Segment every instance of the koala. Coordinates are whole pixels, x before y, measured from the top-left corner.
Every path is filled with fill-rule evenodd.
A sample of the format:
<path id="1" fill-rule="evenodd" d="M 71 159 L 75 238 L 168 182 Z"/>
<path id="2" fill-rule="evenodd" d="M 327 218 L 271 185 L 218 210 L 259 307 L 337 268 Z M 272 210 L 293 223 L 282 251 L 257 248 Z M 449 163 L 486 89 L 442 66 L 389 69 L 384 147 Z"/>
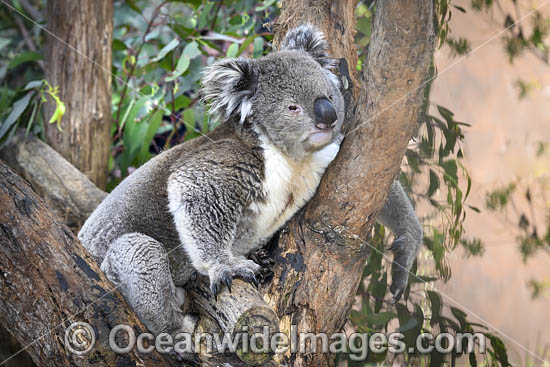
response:
<path id="1" fill-rule="evenodd" d="M 320 31 L 306 24 L 288 32 L 279 50 L 258 59 L 230 58 L 221 60 L 206 68 L 202 80 L 202 97 L 210 103 L 210 111 L 222 123 L 208 134 L 165 151 L 144 164 L 116 187 L 86 221 L 78 236 L 109 278 L 116 284 L 138 316 L 153 333 L 192 332 L 195 320 L 181 309 L 186 300 L 184 287 L 196 271 L 209 278 L 211 291 L 215 296 L 225 284 L 229 291 L 234 277 L 255 283 L 260 266 L 245 256 L 264 245 L 314 194 L 325 170 L 338 153 L 342 135 L 340 130 L 345 117 L 344 104 L 338 77 L 330 71 L 334 64 L 327 54 L 328 46 Z M 393 184 L 379 219 L 395 233 L 393 281 L 391 289 L 397 300 L 406 287 L 409 270 L 421 245 L 422 229 L 406 194 L 396 180 Z"/>

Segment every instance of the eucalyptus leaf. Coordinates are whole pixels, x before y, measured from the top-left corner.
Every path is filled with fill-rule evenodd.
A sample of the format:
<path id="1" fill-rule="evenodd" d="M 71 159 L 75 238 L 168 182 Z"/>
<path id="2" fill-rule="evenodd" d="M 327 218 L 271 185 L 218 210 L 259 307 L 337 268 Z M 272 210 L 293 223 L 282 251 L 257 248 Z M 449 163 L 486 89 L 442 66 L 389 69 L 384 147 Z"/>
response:
<path id="1" fill-rule="evenodd" d="M 0 138 L 2 138 L 15 123 L 26 109 L 30 103 L 31 99 L 37 92 L 32 91 L 27 93 L 24 97 L 16 101 L 13 106 L 11 111 L 6 120 L 2 122 L 0 129 Z"/>
<path id="2" fill-rule="evenodd" d="M 237 56 L 239 50 L 238 48 L 238 44 L 234 43 L 228 47 L 226 54 L 226 57 L 232 58 Z"/>
<path id="3" fill-rule="evenodd" d="M 432 197 L 435 192 L 439 189 L 440 184 L 439 179 L 435 172 L 431 169 L 430 168 L 429 175 L 429 184 L 428 193 L 427 193 L 429 197 Z"/>
<path id="4" fill-rule="evenodd" d="M 175 80 L 185 72 L 188 68 L 190 64 L 190 59 L 187 55 L 183 54 L 180 58 L 173 73 L 169 76 L 164 79 L 168 82 L 173 81 Z"/>
<path id="5" fill-rule="evenodd" d="M 12 69 L 18 66 L 23 63 L 33 61 L 41 60 L 43 59 L 43 55 L 37 52 L 29 51 L 25 51 L 15 57 L 8 65 L 8 69 Z"/>
<path id="6" fill-rule="evenodd" d="M 43 82 L 43 80 L 34 80 L 36 81 L 32 81 L 28 82 L 24 88 L 24 90 L 34 89 L 39 87 L 42 86 Z"/>
<path id="7" fill-rule="evenodd" d="M 376 325 L 381 325 L 383 326 L 393 319 L 396 318 L 396 314 L 392 312 L 386 311 L 384 312 L 374 313 L 370 313 L 366 315 L 366 320 L 370 323 Z"/>
<path id="8" fill-rule="evenodd" d="M 261 5 L 256 7 L 255 10 L 256 12 L 260 12 L 265 10 L 276 2 L 276 0 L 265 0 L 263 4 Z"/>
<path id="9" fill-rule="evenodd" d="M 0 37 L 0 50 L 1 50 L 5 47 L 10 44 L 12 40 L 10 38 Z"/>
<path id="10" fill-rule="evenodd" d="M 156 62 L 163 59 L 168 53 L 177 47 L 180 43 L 179 39 L 174 39 L 171 41 L 160 50 L 157 56 L 151 59 L 151 62 Z"/>
<path id="11" fill-rule="evenodd" d="M 186 45 L 183 51 L 183 55 L 185 55 L 190 59 L 192 59 L 196 57 L 201 55 L 201 52 L 197 42 L 195 41 L 194 41 Z"/>

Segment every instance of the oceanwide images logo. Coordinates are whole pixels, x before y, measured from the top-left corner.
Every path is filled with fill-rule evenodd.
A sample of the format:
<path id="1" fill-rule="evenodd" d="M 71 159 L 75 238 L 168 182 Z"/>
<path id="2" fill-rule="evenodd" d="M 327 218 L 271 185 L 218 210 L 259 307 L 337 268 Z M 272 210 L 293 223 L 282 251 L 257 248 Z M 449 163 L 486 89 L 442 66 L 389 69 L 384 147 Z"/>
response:
<path id="1" fill-rule="evenodd" d="M 209 354 L 227 353 L 283 354 L 332 353 L 348 353 L 352 360 L 361 361 L 366 359 L 369 353 L 379 354 L 388 352 L 393 354 L 412 353 L 429 354 L 435 351 L 444 354 L 455 353 L 486 353 L 486 342 L 484 333 L 442 333 L 438 334 L 424 333 L 418 335 L 414 346 L 405 344 L 405 335 L 401 333 L 354 333 L 350 334 L 340 333 L 331 334 L 298 332 L 296 326 L 292 325 L 288 334 L 282 332 L 272 333 L 267 326 L 261 331 L 250 331 L 245 327 L 242 331 L 231 334 L 190 333 L 180 333 L 173 335 L 166 333 L 155 335 L 148 333 L 137 334 L 131 326 L 122 324 L 111 328 L 108 339 L 110 348 L 119 355 L 133 352 L 150 353 L 155 350 L 161 353 L 173 353 L 184 354 L 202 352 Z M 88 354 L 93 348 L 97 338 L 92 326 L 84 322 L 74 322 L 65 331 L 65 344 L 69 352 L 78 355 Z"/>

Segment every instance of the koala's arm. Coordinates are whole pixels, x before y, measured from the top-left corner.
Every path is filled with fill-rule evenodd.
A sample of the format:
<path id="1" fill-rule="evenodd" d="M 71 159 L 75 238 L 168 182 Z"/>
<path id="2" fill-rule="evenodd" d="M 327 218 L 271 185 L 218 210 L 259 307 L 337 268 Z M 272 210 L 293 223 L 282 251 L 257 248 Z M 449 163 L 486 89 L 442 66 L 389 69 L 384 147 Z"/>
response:
<path id="1" fill-rule="evenodd" d="M 407 286 L 409 271 L 420 249 L 422 242 L 423 232 L 422 227 L 411 203 L 400 183 L 396 180 L 392 184 L 384 206 L 379 214 L 378 219 L 383 225 L 387 227 L 394 233 L 395 239 L 391 247 L 391 249 L 394 254 L 394 260 L 392 266 L 392 284 L 390 289 L 394 297 L 394 302 L 398 301 Z"/>
<path id="2" fill-rule="evenodd" d="M 232 254 L 232 248 L 238 224 L 246 207 L 259 194 L 261 187 L 261 179 L 250 162 L 254 158 L 243 156 L 235 158 L 227 154 L 228 148 L 224 155 L 214 151 L 210 151 L 197 157 L 189 157 L 183 166 L 178 168 L 170 175 L 167 186 L 169 206 L 182 244 L 194 267 L 199 273 L 209 276 L 212 293 L 215 295 L 219 292 L 222 282 L 230 288 L 233 277 L 238 277 L 251 282 L 255 282 L 255 273 L 261 268 L 252 261 Z"/>

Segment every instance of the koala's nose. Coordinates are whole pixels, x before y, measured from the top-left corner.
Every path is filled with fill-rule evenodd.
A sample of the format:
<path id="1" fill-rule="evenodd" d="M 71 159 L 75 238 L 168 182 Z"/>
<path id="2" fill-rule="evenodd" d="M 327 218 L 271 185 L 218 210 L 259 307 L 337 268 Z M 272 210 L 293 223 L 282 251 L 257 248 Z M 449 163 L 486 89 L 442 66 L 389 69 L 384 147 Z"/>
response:
<path id="1" fill-rule="evenodd" d="M 328 99 L 324 98 L 318 98 L 314 103 L 315 122 L 315 126 L 320 129 L 326 129 L 331 128 L 335 126 L 337 122 L 337 114 L 335 109 L 332 103 Z"/>

